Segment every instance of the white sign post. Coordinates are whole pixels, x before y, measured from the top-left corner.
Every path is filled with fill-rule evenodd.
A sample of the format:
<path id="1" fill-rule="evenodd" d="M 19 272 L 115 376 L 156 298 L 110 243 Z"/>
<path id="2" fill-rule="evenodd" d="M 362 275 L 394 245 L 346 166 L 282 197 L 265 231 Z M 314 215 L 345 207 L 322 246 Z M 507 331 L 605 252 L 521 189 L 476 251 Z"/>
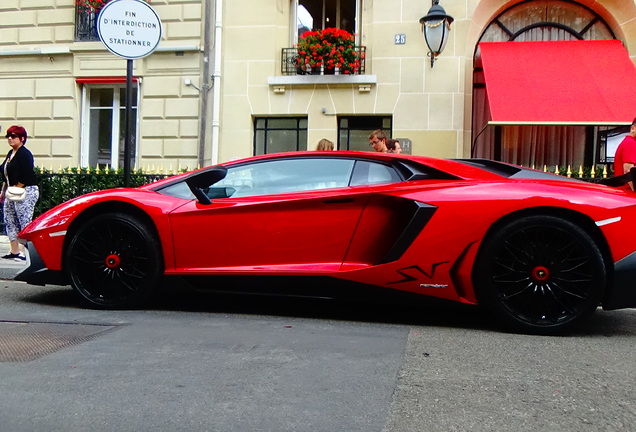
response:
<path id="1" fill-rule="evenodd" d="M 99 38 L 109 51 L 116 55 L 127 59 L 126 111 L 125 122 L 124 171 L 124 186 L 130 186 L 130 173 L 131 169 L 130 152 L 132 138 L 131 127 L 133 123 L 132 112 L 132 89 L 133 59 L 142 58 L 152 53 L 159 44 L 162 34 L 162 27 L 160 19 L 152 7 L 147 3 L 141 0 L 112 0 L 101 9 L 97 21 L 97 30 Z"/>

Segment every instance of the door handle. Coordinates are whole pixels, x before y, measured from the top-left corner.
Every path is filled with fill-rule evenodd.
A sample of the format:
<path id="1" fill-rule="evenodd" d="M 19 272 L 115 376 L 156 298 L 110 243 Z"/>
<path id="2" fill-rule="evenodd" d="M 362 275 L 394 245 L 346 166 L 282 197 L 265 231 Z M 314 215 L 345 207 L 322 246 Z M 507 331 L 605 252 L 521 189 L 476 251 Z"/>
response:
<path id="1" fill-rule="evenodd" d="M 354 199 L 352 198 L 339 198 L 341 199 L 337 199 L 325 200 L 324 203 L 327 204 L 337 204 L 354 202 Z"/>

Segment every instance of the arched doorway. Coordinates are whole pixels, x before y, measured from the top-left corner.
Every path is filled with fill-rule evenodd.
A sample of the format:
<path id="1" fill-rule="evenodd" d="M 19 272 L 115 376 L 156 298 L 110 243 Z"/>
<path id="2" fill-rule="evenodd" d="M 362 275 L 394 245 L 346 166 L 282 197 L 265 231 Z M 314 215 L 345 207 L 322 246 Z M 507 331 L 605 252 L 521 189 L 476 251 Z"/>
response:
<path id="1" fill-rule="evenodd" d="M 613 127 L 599 127 L 592 125 L 551 124 L 539 125 L 492 124 L 479 43 L 486 42 L 559 41 L 579 40 L 584 41 L 617 39 L 609 26 L 594 10 L 573 1 L 565 0 L 529 0 L 517 4 L 505 10 L 489 23 L 481 35 L 475 49 L 473 68 L 473 106 L 471 156 L 494 159 L 526 166 L 545 167 L 590 166 L 602 161 L 597 143 L 600 134 L 607 134 Z"/>

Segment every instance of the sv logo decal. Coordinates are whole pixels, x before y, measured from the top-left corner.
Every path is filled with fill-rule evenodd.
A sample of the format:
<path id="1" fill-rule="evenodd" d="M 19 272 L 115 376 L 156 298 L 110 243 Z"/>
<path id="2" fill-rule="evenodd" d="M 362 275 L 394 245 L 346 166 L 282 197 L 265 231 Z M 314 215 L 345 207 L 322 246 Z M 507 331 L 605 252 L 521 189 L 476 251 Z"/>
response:
<path id="1" fill-rule="evenodd" d="M 389 282 L 389 284 L 394 284 L 406 282 L 417 281 L 423 275 L 429 279 L 433 278 L 437 267 L 443 264 L 449 263 L 450 261 L 441 262 L 432 264 L 430 274 L 421 268 L 417 265 L 412 266 L 401 269 L 396 271 L 404 278 L 393 282 Z"/>

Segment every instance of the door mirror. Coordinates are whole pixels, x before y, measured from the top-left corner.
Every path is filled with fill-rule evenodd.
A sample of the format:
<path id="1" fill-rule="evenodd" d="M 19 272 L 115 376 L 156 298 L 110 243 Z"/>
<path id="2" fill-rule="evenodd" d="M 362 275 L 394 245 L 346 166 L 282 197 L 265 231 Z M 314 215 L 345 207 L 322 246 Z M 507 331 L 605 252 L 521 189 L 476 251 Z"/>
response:
<path id="1" fill-rule="evenodd" d="M 199 203 L 206 205 L 211 204 L 211 200 L 203 190 L 208 188 L 212 185 L 221 180 L 224 179 L 227 174 L 227 168 L 223 166 L 216 166 L 196 173 L 186 179 L 185 181 L 188 186 L 197 199 Z"/>

